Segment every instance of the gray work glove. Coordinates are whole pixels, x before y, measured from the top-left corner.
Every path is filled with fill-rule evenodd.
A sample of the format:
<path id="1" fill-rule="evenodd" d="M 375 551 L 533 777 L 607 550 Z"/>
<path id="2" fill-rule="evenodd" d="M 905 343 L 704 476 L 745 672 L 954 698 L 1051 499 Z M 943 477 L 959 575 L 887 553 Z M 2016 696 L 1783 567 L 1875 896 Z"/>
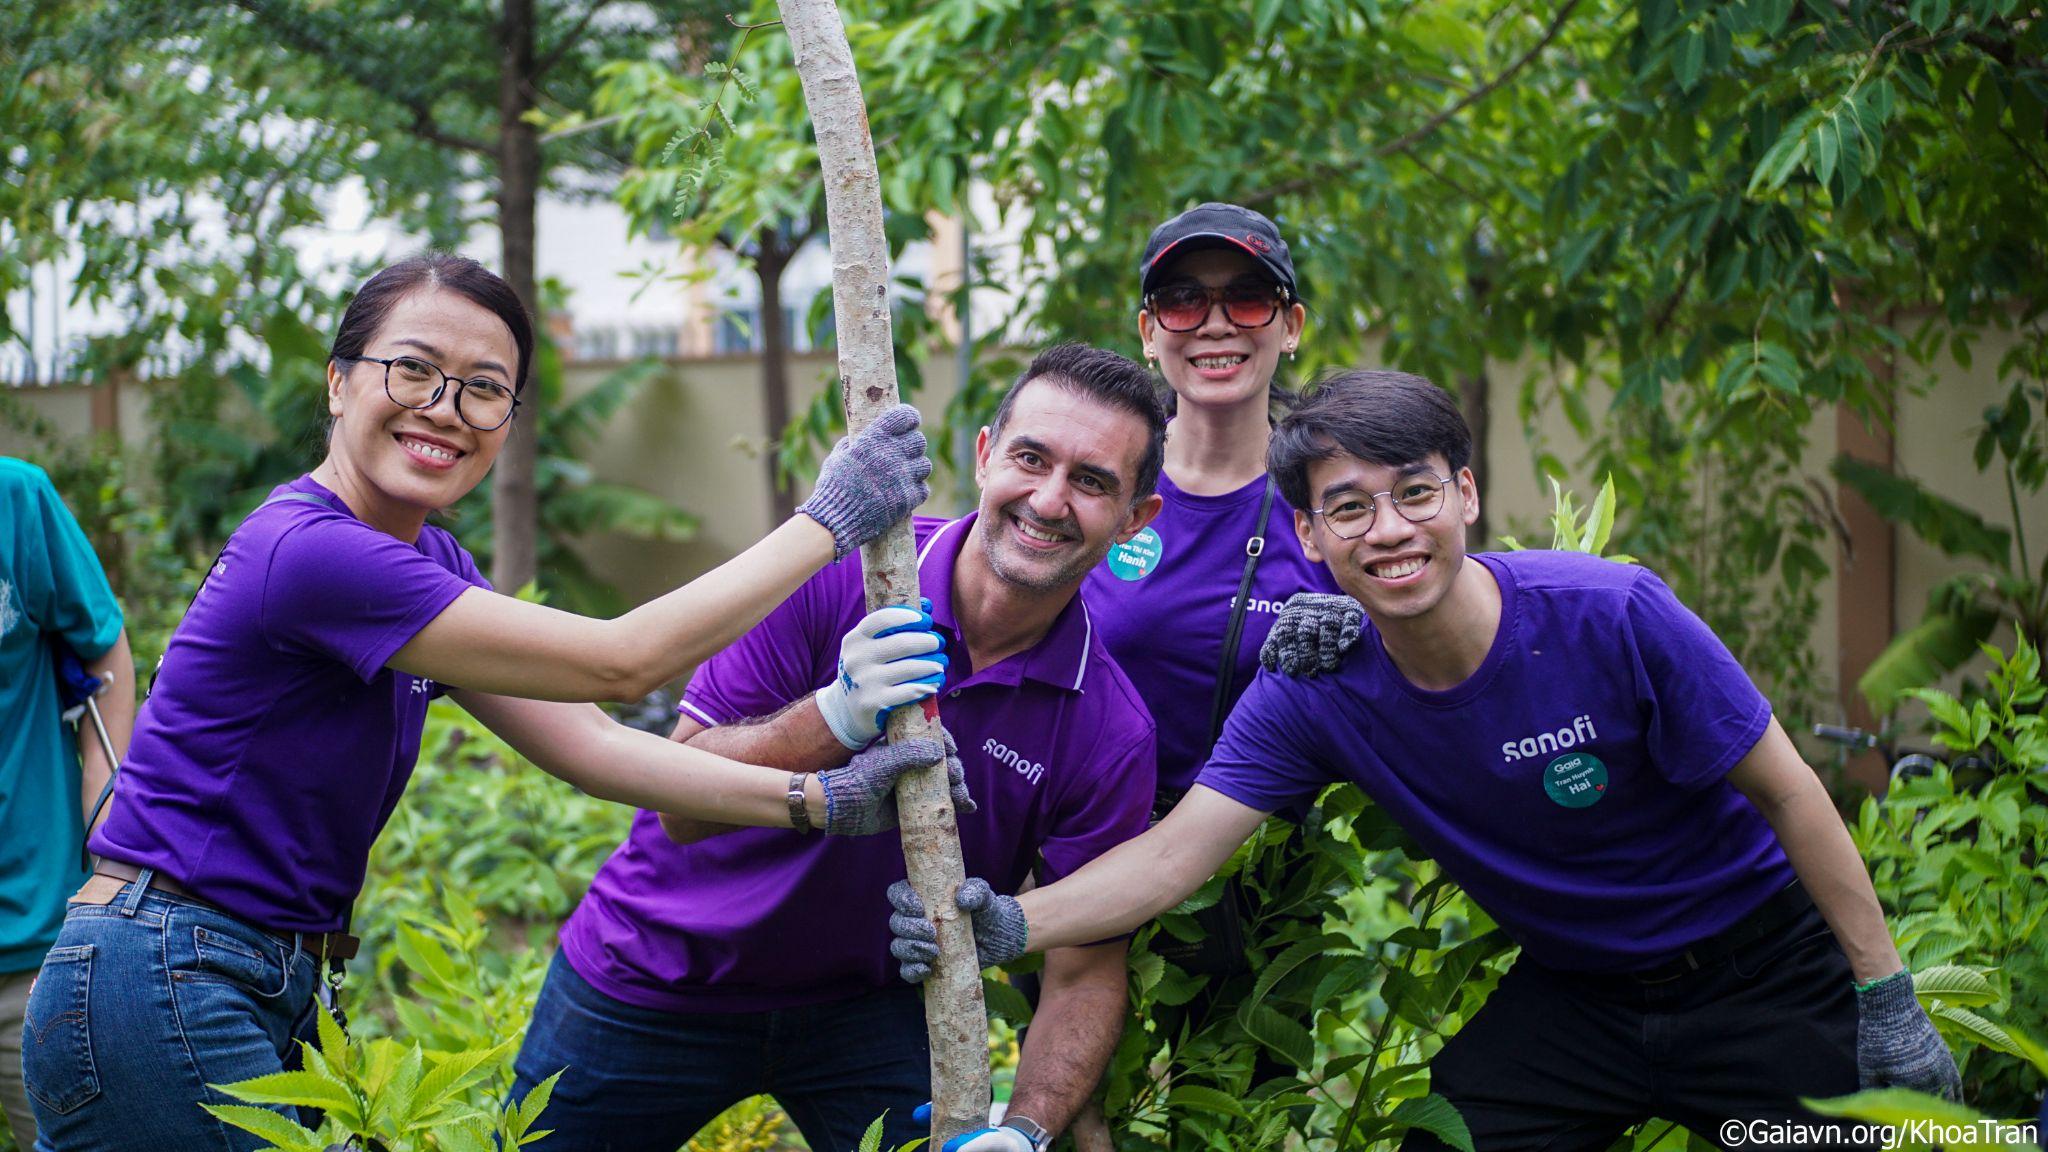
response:
<path id="1" fill-rule="evenodd" d="M 970 916 L 979 967 L 985 968 L 1007 962 L 1025 953 L 1029 928 L 1017 898 L 996 893 L 980 878 L 967 878 L 955 892 L 956 907 Z M 926 915 L 920 899 L 907 879 L 892 884 L 886 893 L 894 911 L 889 922 L 893 934 L 890 952 L 900 963 L 899 973 L 906 982 L 921 983 L 929 977 L 939 954 L 935 923 Z"/>
<path id="2" fill-rule="evenodd" d="M 856 436 L 841 439 L 823 464 L 813 493 L 798 509 L 828 529 L 834 537 L 836 557 L 844 557 L 910 514 L 930 496 L 926 479 L 932 470 L 917 408 L 901 403 L 885 411 Z"/>
<path id="3" fill-rule="evenodd" d="M 890 744 L 876 744 L 855 755 L 845 767 L 818 773 L 827 804 L 827 816 L 823 831 L 835 835 L 867 835 L 898 828 L 898 815 L 894 792 L 898 777 L 907 771 L 926 768 L 944 758 L 953 806 L 957 815 L 971 814 L 979 809 L 964 784 L 964 772 L 952 735 L 942 729 L 943 742 L 921 738 Z"/>
<path id="4" fill-rule="evenodd" d="M 1858 1013 L 1857 1056 L 1860 1089 L 1900 1086 L 1951 1100 L 1960 1099 L 1961 1085 L 1958 1068 L 1950 1051 L 1916 997 L 1911 971 L 1902 968 L 1898 973 L 1856 991 Z"/>
<path id="5" fill-rule="evenodd" d="M 1346 595 L 1301 592 L 1288 598 L 1259 652 L 1261 667 L 1291 676 L 1308 676 L 1337 671 L 1344 655 L 1357 641 L 1362 627 L 1363 611 L 1358 601 Z"/>

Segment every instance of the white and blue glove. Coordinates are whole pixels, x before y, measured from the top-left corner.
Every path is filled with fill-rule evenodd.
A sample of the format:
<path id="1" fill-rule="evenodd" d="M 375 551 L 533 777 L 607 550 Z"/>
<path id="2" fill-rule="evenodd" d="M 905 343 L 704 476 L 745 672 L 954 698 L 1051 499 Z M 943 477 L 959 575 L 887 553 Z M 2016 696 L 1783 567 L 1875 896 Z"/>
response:
<path id="1" fill-rule="evenodd" d="M 941 1152 L 1039 1152 L 1039 1143 L 1019 1128 L 1006 1125 L 981 1128 L 950 1139 L 941 1147 Z M 913 1121 L 929 1123 L 932 1105 L 925 1103 L 913 1111 Z"/>
<path id="2" fill-rule="evenodd" d="M 892 710 L 939 692 L 949 665 L 942 636 L 934 630 L 929 599 L 921 601 L 921 609 L 890 605 L 871 612 L 842 638 L 837 677 L 814 695 L 815 702 L 828 727 L 844 747 L 858 752 L 878 738 Z"/>

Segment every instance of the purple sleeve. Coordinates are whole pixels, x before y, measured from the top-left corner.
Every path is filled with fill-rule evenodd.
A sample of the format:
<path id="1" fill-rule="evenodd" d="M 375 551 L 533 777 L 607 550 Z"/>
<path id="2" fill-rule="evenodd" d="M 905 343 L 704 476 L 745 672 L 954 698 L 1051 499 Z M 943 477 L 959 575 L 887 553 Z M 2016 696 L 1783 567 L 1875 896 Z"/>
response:
<path id="1" fill-rule="evenodd" d="M 1335 779 L 1308 740 L 1322 727 L 1303 710 L 1299 697 L 1304 682 L 1261 670 L 1230 714 L 1214 749 L 1195 782 L 1265 813 L 1305 811 L 1322 789 Z"/>
<path id="2" fill-rule="evenodd" d="M 1071 874 L 1104 852 L 1146 831 L 1156 786 L 1156 741 L 1149 725 L 1120 756 L 1099 762 L 1101 770 L 1076 782 L 1061 799 L 1061 807 L 1048 835 L 1040 845 L 1042 882 L 1049 883 Z"/>
<path id="3" fill-rule="evenodd" d="M 277 649 L 329 658 L 349 666 L 365 683 L 376 676 L 392 656 L 473 583 L 412 546 L 351 518 L 335 515 L 309 518 L 287 529 L 274 544 L 262 585 L 260 621 L 263 636 Z"/>
<path id="4" fill-rule="evenodd" d="M 1636 663 L 1637 693 L 1644 713 L 1645 739 L 1650 760 L 1660 774 L 1680 788 L 1700 789 L 1721 779 L 1760 739 L 1772 714 L 1770 706 L 1719 638 L 1652 572 L 1644 570 L 1631 588 L 1626 612 Z"/>
<path id="5" fill-rule="evenodd" d="M 818 573 L 744 635 L 698 667 L 686 689 L 677 711 L 701 724 L 711 726 L 769 715 L 827 684 L 836 667 L 839 637 L 844 629 L 831 608 L 836 581 L 843 581 L 835 566 Z"/>

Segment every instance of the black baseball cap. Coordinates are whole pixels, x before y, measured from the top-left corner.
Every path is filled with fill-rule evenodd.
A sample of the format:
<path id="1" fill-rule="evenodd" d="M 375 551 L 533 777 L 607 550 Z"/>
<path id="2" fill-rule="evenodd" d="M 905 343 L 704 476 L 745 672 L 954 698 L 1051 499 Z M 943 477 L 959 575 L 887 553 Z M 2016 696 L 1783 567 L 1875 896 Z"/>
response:
<path id="1" fill-rule="evenodd" d="M 1263 214 L 1235 204 L 1208 202 L 1187 210 L 1158 226 L 1149 237 L 1140 266 L 1142 295 L 1148 295 L 1156 287 L 1160 269 L 1172 257 L 1207 248 L 1233 247 L 1245 252 L 1273 274 L 1291 299 L 1298 297 L 1295 274 L 1287 245 L 1273 222 Z"/>

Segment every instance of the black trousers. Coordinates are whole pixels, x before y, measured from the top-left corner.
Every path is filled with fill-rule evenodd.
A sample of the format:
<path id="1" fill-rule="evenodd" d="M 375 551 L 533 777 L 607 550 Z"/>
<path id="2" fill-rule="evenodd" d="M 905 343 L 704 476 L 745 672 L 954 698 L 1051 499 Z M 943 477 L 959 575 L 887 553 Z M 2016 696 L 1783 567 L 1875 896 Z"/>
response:
<path id="1" fill-rule="evenodd" d="M 1847 1147 L 1854 1123 L 1813 1117 L 1797 1100 L 1847 1095 L 1859 1088 L 1855 1057 L 1857 1015 L 1850 969 L 1838 943 L 1816 910 L 1808 907 L 1779 930 L 1695 971 L 1664 980 L 1558 972 L 1521 958 L 1482 1008 L 1432 1062 L 1432 1087 L 1457 1107 L 1470 1129 L 1477 1152 L 1602 1152 L 1629 1127 L 1654 1117 L 1678 1123 L 1704 1139 L 1730 1149 L 1830 1143 L 1784 1129 L 1789 1125 L 1836 1125 Z M 1413 1130 L 1401 1145 L 1404 1152 L 1445 1148 L 1439 1138 Z"/>

